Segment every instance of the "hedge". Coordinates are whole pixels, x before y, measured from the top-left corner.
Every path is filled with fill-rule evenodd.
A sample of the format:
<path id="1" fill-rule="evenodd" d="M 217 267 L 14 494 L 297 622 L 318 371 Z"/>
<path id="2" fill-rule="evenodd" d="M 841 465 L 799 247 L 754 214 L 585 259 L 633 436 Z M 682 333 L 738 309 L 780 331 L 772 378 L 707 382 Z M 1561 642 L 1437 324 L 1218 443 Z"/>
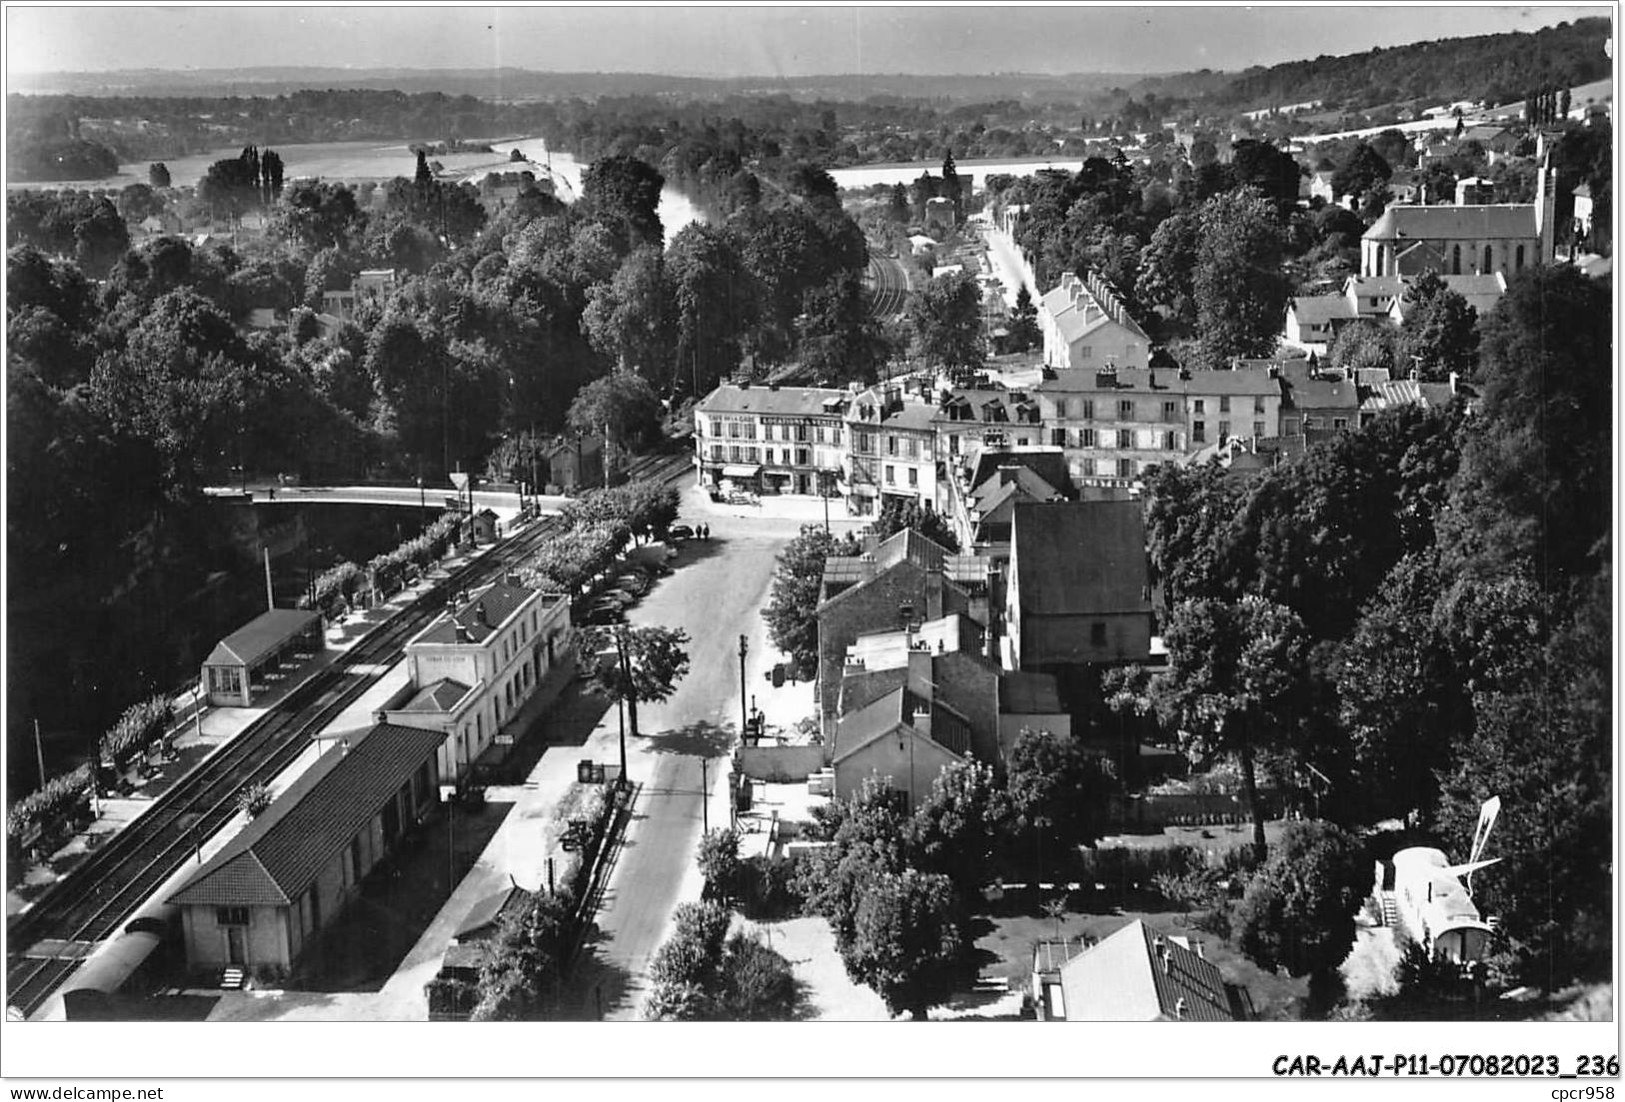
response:
<path id="1" fill-rule="evenodd" d="M 641 534 L 666 530 L 677 518 L 679 497 L 675 488 L 649 480 L 639 480 L 617 487 L 593 490 L 566 504 L 561 512 L 566 525 L 574 527 L 610 522 L 622 522 L 632 532 Z"/>
<path id="2" fill-rule="evenodd" d="M 121 769 L 165 734 L 174 714 L 173 702 L 166 696 L 158 695 L 130 707 L 100 741 L 100 759 L 115 768 Z"/>
<path id="3" fill-rule="evenodd" d="M 381 588 L 388 590 L 410 564 L 424 571 L 445 556 L 452 544 L 461 521 L 461 514 L 448 510 L 417 535 L 393 549 L 374 557 L 364 568 L 349 560 L 343 561 L 318 576 L 313 584 L 313 606 L 330 619 L 334 618 L 340 599 L 348 606 L 354 604 L 357 591 L 369 575 L 377 579 Z"/>
<path id="4" fill-rule="evenodd" d="M 20 842 L 37 824 L 49 828 L 62 820 L 77 817 L 87 809 L 92 781 L 92 766 L 88 762 L 68 773 L 51 778 L 40 788 L 12 805 L 7 814 L 7 841 Z"/>

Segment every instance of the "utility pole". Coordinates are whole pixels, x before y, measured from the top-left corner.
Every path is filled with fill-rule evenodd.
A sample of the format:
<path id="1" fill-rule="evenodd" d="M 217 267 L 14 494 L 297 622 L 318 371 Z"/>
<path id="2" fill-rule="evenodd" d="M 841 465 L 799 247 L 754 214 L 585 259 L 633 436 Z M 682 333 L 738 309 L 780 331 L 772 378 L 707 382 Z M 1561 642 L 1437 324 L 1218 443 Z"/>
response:
<path id="1" fill-rule="evenodd" d="M 701 807 L 702 813 L 702 833 L 708 833 L 708 798 L 709 794 L 708 777 L 708 759 L 702 754 L 700 760 L 702 771 Z"/>
<path id="2" fill-rule="evenodd" d="M 748 651 L 747 636 L 742 632 L 739 637 L 739 669 L 741 700 L 741 740 L 743 741 L 748 726 L 746 683 L 746 658 Z"/>
<path id="3" fill-rule="evenodd" d="M 47 779 L 43 757 L 42 742 L 39 722 L 36 716 L 34 720 L 34 731 L 37 761 L 41 788 L 45 787 Z"/>

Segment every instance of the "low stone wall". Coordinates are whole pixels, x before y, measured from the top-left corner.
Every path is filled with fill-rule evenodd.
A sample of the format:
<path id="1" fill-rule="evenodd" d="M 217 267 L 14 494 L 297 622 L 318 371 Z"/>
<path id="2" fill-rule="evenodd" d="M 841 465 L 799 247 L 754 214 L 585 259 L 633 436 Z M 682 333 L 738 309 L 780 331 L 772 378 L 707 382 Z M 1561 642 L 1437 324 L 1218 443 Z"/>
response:
<path id="1" fill-rule="evenodd" d="M 776 783 L 791 783 L 805 781 L 809 775 L 824 767 L 824 746 L 808 744 L 788 746 L 746 746 L 739 749 L 740 768 L 744 774 L 752 779 Z"/>

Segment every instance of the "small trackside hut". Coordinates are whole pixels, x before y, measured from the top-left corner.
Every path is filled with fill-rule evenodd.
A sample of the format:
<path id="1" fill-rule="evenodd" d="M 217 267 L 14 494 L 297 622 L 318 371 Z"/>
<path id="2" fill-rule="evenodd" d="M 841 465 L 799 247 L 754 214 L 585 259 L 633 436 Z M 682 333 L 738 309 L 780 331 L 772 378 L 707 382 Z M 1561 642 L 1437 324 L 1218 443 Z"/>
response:
<path id="1" fill-rule="evenodd" d="M 229 707 L 252 707 L 256 700 L 286 676 L 285 669 L 293 669 L 323 651 L 325 644 L 321 613 L 308 610 L 272 609 L 263 613 L 218 643 L 202 665 L 201 687 L 210 704 Z"/>

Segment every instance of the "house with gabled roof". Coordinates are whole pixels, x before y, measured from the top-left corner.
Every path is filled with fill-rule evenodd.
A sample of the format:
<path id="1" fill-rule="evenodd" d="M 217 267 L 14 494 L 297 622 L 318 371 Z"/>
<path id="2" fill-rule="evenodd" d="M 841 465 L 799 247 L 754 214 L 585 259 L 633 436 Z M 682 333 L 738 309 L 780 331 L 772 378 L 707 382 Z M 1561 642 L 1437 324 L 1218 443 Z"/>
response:
<path id="1" fill-rule="evenodd" d="M 202 664 L 201 688 L 211 705 L 250 707 L 258 697 L 275 688 L 284 662 L 303 663 L 325 650 L 325 638 L 321 613 L 311 610 L 272 608 L 218 642 Z"/>
<path id="2" fill-rule="evenodd" d="M 1017 504 L 1014 512 L 1009 575 L 1004 605 L 1003 666 L 1008 669 L 1062 672 L 1068 667 L 1146 662 L 1151 654 L 1152 608 L 1142 505 L 1137 500 Z"/>
<path id="3" fill-rule="evenodd" d="M 1554 260 L 1555 204 L 1555 173 L 1547 166 L 1537 174 L 1537 192 L 1534 204 L 1461 203 L 1433 205 L 1391 204 L 1362 236 L 1361 274 L 1367 276 L 1416 275 L 1427 269 L 1446 275 L 1514 273 Z"/>
<path id="4" fill-rule="evenodd" d="M 1128 312 L 1109 283 L 1093 271 L 1082 279 L 1068 271 L 1057 286 L 1042 296 L 1039 305 L 1039 322 L 1044 340 L 1044 363 L 1051 368 L 1098 368 L 1102 367 L 1143 368 L 1149 366 L 1150 338 Z"/>
<path id="5" fill-rule="evenodd" d="M 381 724 L 330 747 L 257 817 L 252 819 L 165 901 L 179 908 L 189 969 L 200 972 L 234 968 L 246 974 L 285 974 L 306 956 L 324 929 L 350 905 L 368 874 L 438 807 L 440 776 L 437 763 L 443 732 Z"/>
<path id="6" fill-rule="evenodd" d="M 1098 1022 L 1241 1021 L 1256 1017 L 1246 988 L 1227 983 L 1217 966 L 1206 959 L 1201 940 L 1166 934 L 1137 919 L 1090 946 L 1080 942 L 1042 943 L 1034 949 L 1033 992 L 1039 1020 L 1093 1021 Z"/>
<path id="7" fill-rule="evenodd" d="M 819 629 L 819 662 L 817 688 L 827 758 L 833 753 L 847 650 L 864 635 L 908 629 L 958 613 L 985 627 L 988 622 L 989 563 L 973 555 L 954 555 L 913 529 L 905 529 L 880 542 L 871 541 L 858 556 L 832 556 L 826 561 L 817 614 Z"/>

